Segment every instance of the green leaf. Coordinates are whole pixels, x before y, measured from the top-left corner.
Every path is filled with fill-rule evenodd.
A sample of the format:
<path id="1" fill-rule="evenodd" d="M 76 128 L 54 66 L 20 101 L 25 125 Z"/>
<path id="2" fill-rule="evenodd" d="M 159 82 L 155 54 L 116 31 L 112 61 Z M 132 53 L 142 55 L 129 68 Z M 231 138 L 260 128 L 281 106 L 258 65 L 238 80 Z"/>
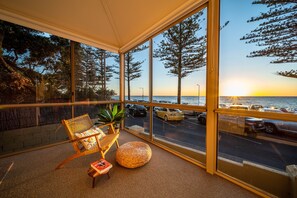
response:
<path id="1" fill-rule="evenodd" d="M 112 116 L 114 117 L 118 112 L 118 105 L 116 103 L 113 107 Z"/>
<path id="2" fill-rule="evenodd" d="M 110 113 L 109 114 L 109 110 L 105 109 L 101 109 L 99 112 L 98 117 L 99 117 L 99 121 L 106 122 L 110 122 L 112 121 L 112 117 Z"/>
<path id="3" fill-rule="evenodd" d="M 103 108 L 99 110 L 98 117 L 98 121 L 101 122 L 108 123 L 113 122 L 118 123 L 124 119 L 125 117 L 125 111 L 124 109 L 120 110 L 118 108 L 118 104 L 115 104 L 111 109 L 111 106 L 107 106 L 104 110 Z"/>

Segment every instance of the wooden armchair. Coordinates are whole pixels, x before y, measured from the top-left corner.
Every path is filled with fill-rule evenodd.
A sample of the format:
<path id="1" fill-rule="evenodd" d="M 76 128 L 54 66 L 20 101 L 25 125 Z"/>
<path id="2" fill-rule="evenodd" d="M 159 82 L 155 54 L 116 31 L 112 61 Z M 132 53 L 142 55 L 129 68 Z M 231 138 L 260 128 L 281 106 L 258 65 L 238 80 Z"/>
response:
<path id="1" fill-rule="evenodd" d="M 119 145 L 118 140 L 119 134 L 120 133 L 116 133 L 112 122 L 104 125 L 97 126 L 97 127 L 93 125 L 93 123 L 88 114 L 85 114 L 68 120 L 62 120 L 62 123 L 65 128 L 71 142 L 75 151 L 75 153 L 64 160 L 55 168 L 58 169 L 62 167 L 67 163 L 76 158 L 97 152 L 99 152 L 102 158 L 105 158 L 105 155 L 115 142 L 118 149 Z M 106 128 L 104 127 L 108 127 L 108 134 L 104 134 L 101 130 L 101 128 Z M 89 143 L 93 143 L 93 145 Z"/>

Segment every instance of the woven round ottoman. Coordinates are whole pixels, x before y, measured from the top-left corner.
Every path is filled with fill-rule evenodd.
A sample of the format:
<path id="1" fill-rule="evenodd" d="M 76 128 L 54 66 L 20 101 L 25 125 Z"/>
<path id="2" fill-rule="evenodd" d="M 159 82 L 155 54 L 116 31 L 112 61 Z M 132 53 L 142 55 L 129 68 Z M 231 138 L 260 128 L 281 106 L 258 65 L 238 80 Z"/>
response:
<path id="1" fill-rule="evenodd" d="M 147 143 L 135 141 L 133 142 L 129 142 L 122 145 L 117 149 L 116 154 L 116 161 L 122 166 L 128 168 L 136 168 L 145 165 L 151 159 L 152 153 L 151 149 Z"/>

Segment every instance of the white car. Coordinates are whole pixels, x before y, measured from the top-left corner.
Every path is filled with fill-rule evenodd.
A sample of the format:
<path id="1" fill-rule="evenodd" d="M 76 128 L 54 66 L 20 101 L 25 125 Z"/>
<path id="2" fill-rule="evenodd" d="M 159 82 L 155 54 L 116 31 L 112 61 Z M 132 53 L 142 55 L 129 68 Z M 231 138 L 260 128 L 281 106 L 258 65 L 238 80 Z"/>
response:
<path id="1" fill-rule="evenodd" d="M 155 110 L 156 116 L 161 118 L 165 120 L 166 121 L 180 121 L 184 119 L 184 115 L 183 112 L 178 109 L 164 108 L 159 108 Z"/>

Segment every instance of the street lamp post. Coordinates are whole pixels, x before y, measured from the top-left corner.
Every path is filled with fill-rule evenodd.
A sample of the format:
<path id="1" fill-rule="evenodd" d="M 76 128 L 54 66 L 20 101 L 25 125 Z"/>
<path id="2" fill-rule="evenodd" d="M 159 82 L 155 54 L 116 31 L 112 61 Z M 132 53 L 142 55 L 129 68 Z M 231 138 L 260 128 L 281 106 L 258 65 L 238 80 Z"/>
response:
<path id="1" fill-rule="evenodd" d="M 142 88 L 142 101 L 144 98 L 144 88 L 143 87 L 139 87 L 141 90 Z"/>
<path id="2" fill-rule="evenodd" d="M 200 103 L 200 86 L 201 85 L 197 84 L 198 88 L 198 107 Z"/>

